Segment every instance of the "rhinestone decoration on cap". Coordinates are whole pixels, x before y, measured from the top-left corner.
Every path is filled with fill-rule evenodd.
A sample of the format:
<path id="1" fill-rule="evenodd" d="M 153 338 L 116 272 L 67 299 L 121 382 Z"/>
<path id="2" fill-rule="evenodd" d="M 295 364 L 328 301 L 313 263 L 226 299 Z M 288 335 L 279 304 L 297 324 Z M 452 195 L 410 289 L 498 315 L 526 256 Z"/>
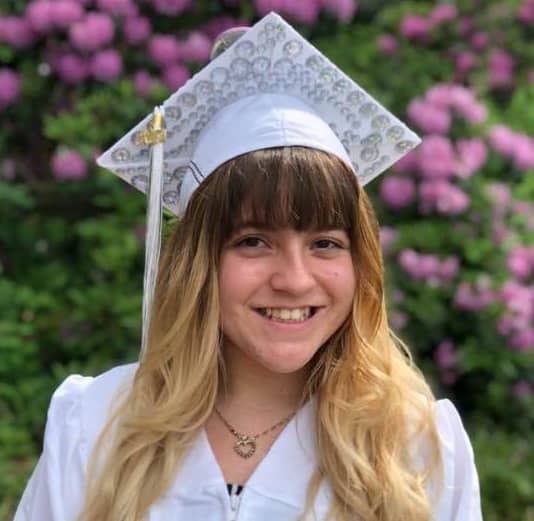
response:
<path id="1" fill-rule="evenodd" d="M 186 173 L 199 135 L 217 112 L 240 99 L 262 93 L 281 93 L 299 98 L 312 107 L 315 112 L 328 123 L 348 153 L 360 184 L 364 185 L 398 160 L 420 142 L 419 137 L 383 107 L 299 34 L 277 14 L 271 12 L 251 28 L 233 44 L 214 59 L 164 102 L 168 138 L 164 145 L 165 162 L 163 200 L 163 205 L 176 215 L 183 180 Z M 98 163 L 116 174 L 140 190 L 147 191 L 149 170 L 149 148 L 136 145 L 136 135 L 146 127 L 150 114 L 100 157 Z"/>

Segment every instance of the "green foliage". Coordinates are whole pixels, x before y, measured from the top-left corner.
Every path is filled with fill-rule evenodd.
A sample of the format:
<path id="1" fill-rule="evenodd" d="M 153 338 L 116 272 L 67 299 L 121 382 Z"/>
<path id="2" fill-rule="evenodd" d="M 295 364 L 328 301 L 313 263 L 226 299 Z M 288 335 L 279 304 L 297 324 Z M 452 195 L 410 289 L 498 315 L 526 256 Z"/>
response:
<path id="1" fill-rule="evenodd" d="M 534 472 L 532 464 L 532 450 L 528 440 L 516 437 L 504 432 L 494 423 L 470 432 L 477 460 L 477 467 L 480 480 L 483 485 L 483 513 L 485 521 L 531 521 L 534 517 L 534 505 L 532 501 L 534 494 Z M 498 497 L 498 501 L 489 500 Z M 520 505 L 525 505 L 524 509 L 520 509 Z"/>

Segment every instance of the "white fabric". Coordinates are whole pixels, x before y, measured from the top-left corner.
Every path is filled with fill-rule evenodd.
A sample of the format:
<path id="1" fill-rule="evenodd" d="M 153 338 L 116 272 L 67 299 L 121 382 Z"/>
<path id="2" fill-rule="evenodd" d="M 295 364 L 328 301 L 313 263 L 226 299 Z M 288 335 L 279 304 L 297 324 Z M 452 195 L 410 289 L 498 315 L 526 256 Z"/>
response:
<path id="1" fill-rule="evenodd" d="M 224 479 L 204 433 L 199 436 L 196 444 L 186 458 L 172 486 L 149 511 L 145 521 L 224 521 L 232 519 L 239 521 L 296 521 L 304 503 L 307 484 L 316 463 L 313 428 L 315 403 L 311 400 L 286 427 L 244 487 L 238 511 L 233 513 Z M 117 392 L 126 390 L 136 369 L 135 364 L 116 368 L 96 378 L 73 376 L 66 379 L 54 393 L 49 410 L 43 452 L 20 502 L 14 521 L 75 521 L 79 512 L 88 457 L 110 409 L 117 401 Z M 445 470 L 444 478 L 445 486 L 441 499 L 434 507 L 434 521 L 481 521 L 481 516 L 478 480 L 470 444 L 457 412 L 449 400 L 441 400 L 436 403 L 436 419 L 440 436 Z M 315 507 L 318 521 L 323 519 L 328 507 L 330 493 L 327 485 L 322 486 Z"/>
<path id="2" fill-rule="evenodd" d="M 228 160 L 251 151 L 275 147 L 292 146 L 304 146 L 329 152 L 343 160 L 351 170 L 354 170 L 351 160 L 342 144 L 327 123 L 306 103 L 298 98 L 289 95 L 265 93 L 244 98 L 226 107 L 216 114 L 200 135 L 192 159 L 193 170 L 187 173 L 182 186 L 178 208 L 178 215 L 182 214 L 192 193 L 203 179 Z"/>

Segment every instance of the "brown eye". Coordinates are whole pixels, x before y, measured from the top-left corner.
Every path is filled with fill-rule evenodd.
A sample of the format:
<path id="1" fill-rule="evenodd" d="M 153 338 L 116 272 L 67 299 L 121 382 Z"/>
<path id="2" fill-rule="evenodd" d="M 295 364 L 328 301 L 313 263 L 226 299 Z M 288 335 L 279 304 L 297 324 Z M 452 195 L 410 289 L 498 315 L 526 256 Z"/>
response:
<path id="1" fill-rule="evenodd" d="M 235 245 L 236 247 L 253 248 L 257 248 L 265 245 L 265 243 L 261 238 L 253 236 L 249 236 L 251 237 L 246 237 L 238 241 Z"/>
<path id="2" fill-rule="evenodd" d="M 342 245 L 341 245 L 335 241 L 328 239 L 321 239 L 314 242 L 314 247 L 321 250 L 328 249 L 342 248 Z"/>

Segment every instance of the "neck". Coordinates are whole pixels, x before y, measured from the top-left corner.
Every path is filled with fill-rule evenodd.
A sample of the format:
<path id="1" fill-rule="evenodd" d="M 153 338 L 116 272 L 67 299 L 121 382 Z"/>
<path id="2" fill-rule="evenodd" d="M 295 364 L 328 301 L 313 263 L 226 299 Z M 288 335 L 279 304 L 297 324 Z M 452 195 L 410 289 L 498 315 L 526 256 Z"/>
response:
<path id="1" fill-rule="evenodd" d="M 227 410 L 237 409 L 258 413 L 275 414 L 279 413 L 282 415 L 296 410 L 299 406 L 306 381 L 309 372 L 307 366 L 296 372 L 285 374 L 275 373 L 260 365 L 245 355 L 238 348 L 227 344 L 224 348 L 224 357 L 226 372 L 226 386 L 219 391 L 219 406 Z"/>

